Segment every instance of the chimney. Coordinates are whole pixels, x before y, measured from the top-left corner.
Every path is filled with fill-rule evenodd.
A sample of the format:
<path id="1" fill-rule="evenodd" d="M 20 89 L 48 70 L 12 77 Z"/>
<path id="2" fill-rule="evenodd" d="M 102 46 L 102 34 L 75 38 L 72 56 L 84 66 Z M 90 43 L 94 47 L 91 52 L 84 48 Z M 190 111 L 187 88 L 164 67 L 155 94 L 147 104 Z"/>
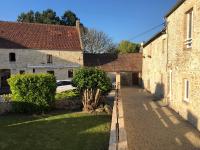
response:
<path id="1" fill-rule="evenodd" d="M 81 47 L 82 51 L 83 49 L 82 36 L 81 30 L 82 31 L 81 29 L 80 20 L 76 20 L 76 26 L 79 36 Z"/>
<path id="2" fill-rule="evenodd" d="M 76 20 L 76 27 L 77 29 L 80 28 L 80 20 Z"/>
<path id="3" fill-rule="evenodd" d="M 144 43 L 143 41 L 140 45 L 140 51 L 138 52 L 143 53 Z"/>

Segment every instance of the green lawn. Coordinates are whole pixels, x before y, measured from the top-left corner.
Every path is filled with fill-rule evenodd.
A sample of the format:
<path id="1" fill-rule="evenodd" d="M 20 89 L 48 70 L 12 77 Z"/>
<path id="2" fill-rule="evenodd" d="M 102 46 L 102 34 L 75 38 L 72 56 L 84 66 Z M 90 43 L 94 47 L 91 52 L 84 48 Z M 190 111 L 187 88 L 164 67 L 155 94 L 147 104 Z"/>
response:
<path id="1" fill-rule="evenodd" d="M 42 116 L 32 116 L 16 115 L 0 116 L 0 150 L 107 150 L 109 141 L 109 135 L 111 116 L 105 115 L 93 115 L 80 112 L 78 113 L 55 113 L 50 115 Z"/>

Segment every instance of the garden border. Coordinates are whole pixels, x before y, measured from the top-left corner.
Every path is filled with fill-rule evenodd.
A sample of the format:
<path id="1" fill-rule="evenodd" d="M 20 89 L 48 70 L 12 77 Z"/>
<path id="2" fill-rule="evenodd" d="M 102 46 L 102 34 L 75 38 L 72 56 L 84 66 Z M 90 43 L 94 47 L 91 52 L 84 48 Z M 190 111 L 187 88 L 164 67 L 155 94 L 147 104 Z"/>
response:
<path id="1" fill-rule="evenodd" d="M 114 103 L 112 116 L 112 120 L 110 133 L 109 150 L 128 150 L 127 138 L 124 123 L 124 114 L 123 109 L 122 100 L 118 93 L 118 90 L 116 90 L 115 100 Z"/>

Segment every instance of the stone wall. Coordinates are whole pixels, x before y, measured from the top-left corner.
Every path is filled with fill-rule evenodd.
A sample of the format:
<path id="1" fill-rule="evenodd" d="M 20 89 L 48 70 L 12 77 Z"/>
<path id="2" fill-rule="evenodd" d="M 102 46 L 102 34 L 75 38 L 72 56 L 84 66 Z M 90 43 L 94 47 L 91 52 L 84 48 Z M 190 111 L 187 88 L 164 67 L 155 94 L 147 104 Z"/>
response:
<path id="1" fill-rule="evenodd" d="M 11 111 L 12 107 L 12 106 L 11 102 L 0 102 L 0 115 L 3 114 L 5 114 Z"/>
<path id="2" fill-rule="evenodd" d="M 74 66 L 82 66 L 83 64 L 83 56 L 82 51 L 75 51 L 55 50 L 41 50 L 21 49 L 0 49 L 0 69 L 9 69 L 11 70 L 11 74 L 14 74 L 19 73 L 20 70 L 24 70 L 27 73 L 33 73 L 33 69 L 35 69 L 35 73 L 45 73 L 48 71 L 54 71 L 56 76 L 58 80 L 67 79 L 68 77 L 68 69 L 74 68 Z M 9 53 L 15 53 L 16 55 L 16 62 L 9 62 Z M 53 59 L 53 64 L 47 64 L 47 54 L 52 55 Z"/>
<path id="3" fill-rule="evenodd" d="M 142 75 L 143 85 L 145 89 L 146 89 L 157 97 L 160 98 L 161 98 L 165 95 L 166 87 L 167 87 L 165 84 L 167 79 L 166 76 L 167 51 L 166 48 L 167 50 L 166 34 L 163 33 L 163 34 L 158 37 L 150 43 L 143 48 L 143 60 Z"/>
<path id="4" fill-rule="evenodd" d="M 171 88 L 172 86 L 171 95 L 169 102 L 170 106 L 182 116 L 189 121 L 200 130 L 200 91 L 200 50 L 200 0 L 187 0 L 178 8 L 167 18 L 168 26 L 167 25 L 168 43 L 168 75 L 171 70 L 172 72 L 172 81 Z M 192 43 L 192 48 L 186 48 L 185 44 L 186 36 L 186 12 L 191 9 L 193 9 L 193 24 L 192 39 L 193 45 Z M 189 80 L 189 102 L 184 101 L 184 79 Z"/>

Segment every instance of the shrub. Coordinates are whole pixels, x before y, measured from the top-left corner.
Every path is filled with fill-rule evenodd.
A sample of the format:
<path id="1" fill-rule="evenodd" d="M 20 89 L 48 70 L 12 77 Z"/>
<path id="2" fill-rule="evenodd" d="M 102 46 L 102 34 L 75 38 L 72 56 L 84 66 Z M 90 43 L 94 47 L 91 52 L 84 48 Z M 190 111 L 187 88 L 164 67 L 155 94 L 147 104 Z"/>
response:
<path id="1" fill-rule="evenodd" d="M 66 91 L 61 93 L 56 93 L 55 98 L 56 101 L 61 100 L 71 100 L 76 99 L 80 97 L 79 92 L 76 90 L 68 90 L 70 91 Z"/>
<path id="2" fill-rule="evenodd" d="M 10 102 L 12 99 L 12 94 L 4 94 L 3 96 L 2 94 L 3 101 L 8 102 Z"/>
<path id="3" fill-rule="evenodd" d="M 17 74 L 19 75 L 14 75 L 9 79 L 8 80 L 12 94 L 13 104 L 13 112 L 30 113 L 38 113 L 49 110 L 55 99 L 56 85 L 56 80 L 54 76 L 49 74 L 27 74 L 21 75 Z"/>
<path id="4" fill-rule="evenodd" d="M 87 111 L 96 109 L 101 102 L 102 98 L 101 96 L 106 94 L 111 90 L 112 86 L 110 79 L 108 77 L 105 72 L 96 68 L 79 68 L 75 73 L 75 75 L 72 81 L 74 86 L 78 87 L 77 88 L 81 93 L 83 98 L 82 101 L 84 107 L 84 111 L 85 109 Z"/>

